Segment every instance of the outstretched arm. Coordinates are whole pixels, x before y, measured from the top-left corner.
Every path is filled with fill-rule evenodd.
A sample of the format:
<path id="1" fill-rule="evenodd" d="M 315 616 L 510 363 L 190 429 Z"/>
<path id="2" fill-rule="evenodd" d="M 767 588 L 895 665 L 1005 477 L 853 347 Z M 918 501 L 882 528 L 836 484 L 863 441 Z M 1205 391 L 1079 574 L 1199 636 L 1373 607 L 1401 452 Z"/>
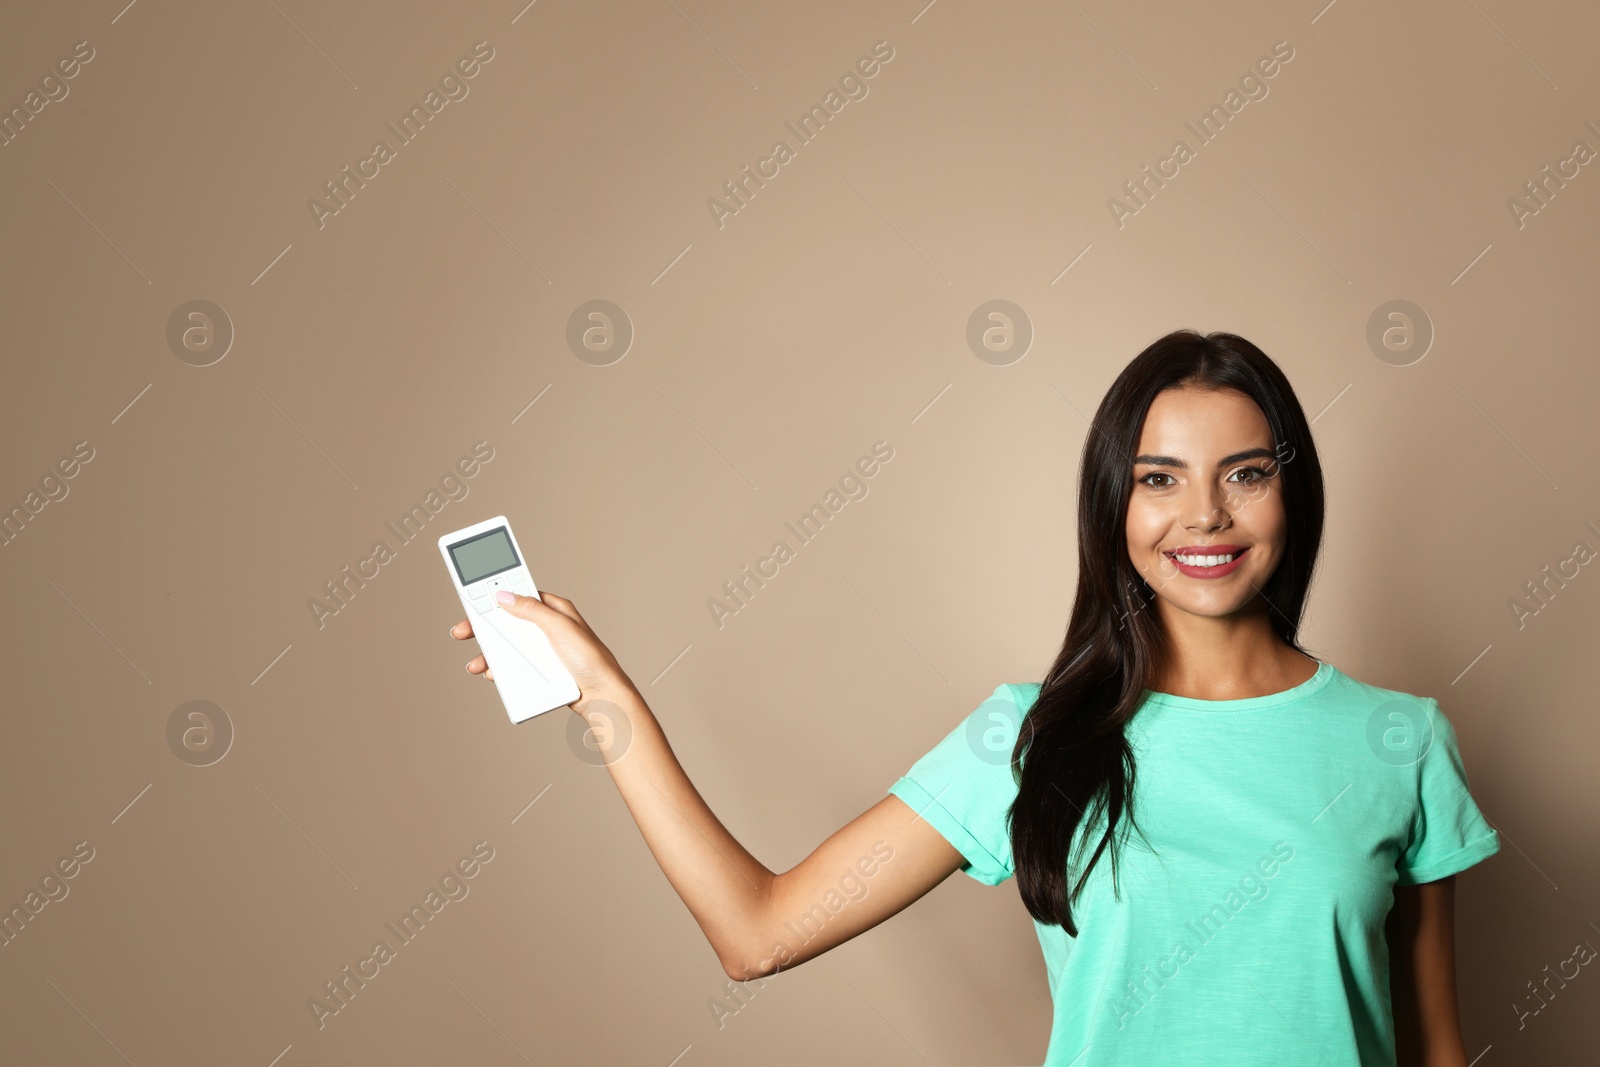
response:
<path id="1" fill-rule="evenodd" d="M 830 836 L 799 865 L 778 875 L 757 861 L 721 824 L 686 775 L 653 713 L 615 659 L 567 599 L 545 591 L 541 599 L 523 596 L 503 609 L 538 624 L 582 691 L 570 708 L 586 719 L 614 782 L 661 869 L 697 921 L 729 976 L 743 981 L 797 965 L 859 934 L 910 905 L 966 862 L 959 852 L 897 797 L 887 796 Z M 450 631 L 459 640 L 472 636 L 471 620 L 461 620 Z M 466 665 L 469 671 L 491 677 L 481 655 Z"/>

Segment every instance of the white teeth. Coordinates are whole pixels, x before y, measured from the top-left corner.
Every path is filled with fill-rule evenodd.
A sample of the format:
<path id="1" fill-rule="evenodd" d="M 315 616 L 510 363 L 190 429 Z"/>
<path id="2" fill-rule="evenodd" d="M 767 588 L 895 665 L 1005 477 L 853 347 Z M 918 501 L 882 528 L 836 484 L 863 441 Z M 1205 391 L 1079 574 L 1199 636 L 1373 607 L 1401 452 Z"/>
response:
<path id="1" fill-rule="evenodd" d="M 1224 555 L 1217 555 L 1195 556 L 1176 554 L 1175 558 L 1180 562 L 1189 566 L 1214 566 L 1232 561 L 1236 557 L 1232 554 Z"/>

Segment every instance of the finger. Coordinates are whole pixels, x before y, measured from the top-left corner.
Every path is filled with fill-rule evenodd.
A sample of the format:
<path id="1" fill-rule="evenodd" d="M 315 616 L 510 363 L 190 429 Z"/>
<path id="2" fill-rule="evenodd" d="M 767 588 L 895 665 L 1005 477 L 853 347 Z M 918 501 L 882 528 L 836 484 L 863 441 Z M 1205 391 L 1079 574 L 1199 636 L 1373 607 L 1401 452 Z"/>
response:
<path id="1" fill-rule="evenodd" d="M 481 654 L 466 664 L 465 668 L 469 673 L 480 674 L 485 673 L 488 669 L 485 657 Z"/>
<path id="2" fill-rule="evenodd" d="M 473 637 L 474 633 L 471 623 L 469 619 L 463 619 L 451 626 L 449 631 L 451 636 L 458 640 L 464 640 Z"/>
<path id="3" fill-rule="evenodd" d="M 568 618 L 565 613 L 538 597 L 526 596 L 506 590 L 496 592 L 496 601 L 502 609 L 527 620 L 539 622 L 547 625 L 553 621 L 551 615 L 561 618 Z M 508 593 L 515 598 L 509 603 L 499 602 L 502 593 Z"/>
<path id="4" fill-rule="evenodd" d="M 541 590 L 540 595 L 544 602 L 561 613 L 586 626 L 586 622 L 573 604 L 571 600 L 548 590 Z"/>

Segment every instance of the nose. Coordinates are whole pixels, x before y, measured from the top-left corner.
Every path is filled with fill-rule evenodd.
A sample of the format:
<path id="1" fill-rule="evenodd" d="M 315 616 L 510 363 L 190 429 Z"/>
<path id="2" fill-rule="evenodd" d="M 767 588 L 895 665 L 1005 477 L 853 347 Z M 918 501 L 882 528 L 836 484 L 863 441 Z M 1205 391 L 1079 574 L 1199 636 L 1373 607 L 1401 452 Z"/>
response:
<path id="1" fill-rule="evenodd" d="M 1186 528 L 1208 535 L 1227 528 L 1233 523 L 1227 505 L 1227 495 L 1220 487 L 1207 483 L 1202 483 L 1197 492 L 1198 498 L 1190 503 L 1191 517 L 1185 524 Z"/>

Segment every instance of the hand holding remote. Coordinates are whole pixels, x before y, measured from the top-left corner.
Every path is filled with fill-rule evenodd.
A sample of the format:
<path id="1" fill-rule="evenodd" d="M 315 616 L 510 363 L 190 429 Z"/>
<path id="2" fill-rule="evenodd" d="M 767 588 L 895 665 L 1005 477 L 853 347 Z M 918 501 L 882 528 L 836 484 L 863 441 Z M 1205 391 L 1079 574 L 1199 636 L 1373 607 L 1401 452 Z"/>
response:
<path id="1" fill-rule="evenodd" d="M 501 603 L 502 610 L 536 625 L 545 634 L 557 656 L 578 684 L 582 695 L 569 706 L 581 715 L 586 704 L 593 699 L 614 699 L 634 687 L 615 657 L 593 631 L 570 600 L 544 589 L 538 597 L 520 595 L 503 589 L 497 596 L 514 598 L 510 603 Z M 465 618 L 450 628 L 451 636 L 462 641 L 474 636 L 473 619 Z M 492 680 L 493 674 L 481 653 L 465 665 L 468 671 Z"/>

